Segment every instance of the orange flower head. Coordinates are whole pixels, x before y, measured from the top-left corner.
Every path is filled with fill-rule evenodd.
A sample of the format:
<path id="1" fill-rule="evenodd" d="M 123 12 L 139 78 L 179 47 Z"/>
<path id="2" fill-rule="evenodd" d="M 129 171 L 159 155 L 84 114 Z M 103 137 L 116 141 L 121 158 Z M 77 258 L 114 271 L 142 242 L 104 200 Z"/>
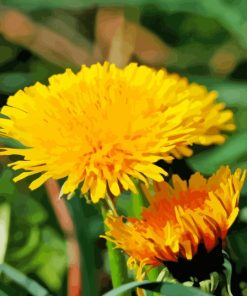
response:
<path id="1" fill-rule="evenodd" d="M 31 190 L 37 188 L 50 178 L 57 179 L 66 178 L 62 190 L 62 194 L 71 194 L 79 185 L 82 194 L 89 193 L 93 202 L 97 202 L 109 192 L 114 196 L 118 196 L 122 189 L 136 191 L 132 178 L 136 178 L 147 184 L 149 178 L 161 182 L 166 172 L 155 164 L 159 160 L 171 161 L 173 156 L 190 155 L 191 151 L 187 146 L 196 143 L 209 144 L 223 142 L 225 138 L 221 131 L 233 129 L 232 118 L 232 112 L 224 109 L 222 103 L 215 103 L 216 94 L 197 84 L 189 84 L 187 80 L 176 75 L 169 74 L 164 70 L 156 71 L 148 67 L 131 64 L 123 69 L 119 69 L 114 65 L 105 62 L 103 65 L 97 64 L 90 67 L 83 66 L 76 75 L 69 69 L 64 73 L 50 77 L 48 86 L 37 83 L 33 86 L 24 89 L 9 97 L 7 104 L 1 111 L 0 126 L 2 135 L 19 141 L 24 147 L 20 148 L 6 148 L 1 151 L 1 155 L 19 155 L 24 158 L 11 164 L 14 170 L 25 170 L 13 180 L 16 181 L 32 175 L 39 175 L 30 185 Z"/>
<path id="2" fill-rule="evenodd" d="M 235 220 L 239 211 L 238 204 L 240 192 L 245 178 L 246 172 L 237 169 L 233 175 L 228 167 L 221 167 L 216 174 L 211 177 L 207 180 L 199 172 L 192 175 L 188 182 L 181 180 L 178 175 L 173 175 L 172 180 L 173 186 L 169 185 L 167 182 L 155 183 L 155 192 L 153 196 L 146 192 L 146 196 L 150 202 L 150 206 L 142 210 L 142 219 L 108 216 L 105 222 L 109 229 L 106 233 L 105 237 L 115 243 L 117 247 L 123 249 L 131 258 L 131 262 L 134 261 L 141 265 L 145 264 L 153 266 L 158 266 L 164 264 L 169 261 L 177 262 L 180 258 L 191 260 L 197 253 L 199 245 L 204 245 L 207 252 L 212 251 L 218 244 L 219 240 L 224 240 L 230 227 Z"/>

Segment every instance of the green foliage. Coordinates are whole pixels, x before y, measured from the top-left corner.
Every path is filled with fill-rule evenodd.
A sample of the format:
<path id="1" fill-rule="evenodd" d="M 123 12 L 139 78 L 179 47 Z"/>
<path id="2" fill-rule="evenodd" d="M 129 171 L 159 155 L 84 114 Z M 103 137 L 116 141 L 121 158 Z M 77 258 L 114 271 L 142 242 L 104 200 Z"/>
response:
<path id="1" fill-rule="evenodd" d="M 27 189 L 27 185 L 24 181 L 22 184 L 15 185 L 12 180 L 13 176 L 13 172 L 9 169 L 5 169 L 1 174 L 0 183 L 0 196 L 5 199 L 5 204 L 11 209 L 12 217 L 11 215 L 10 231 L 11 235 L 9 236 L 8 249 L 5 259 L 5 261 L 16 267 L 21 271 L 27 273 L 35 273 L 51 290 L 56 291 L 61 288 L 63 278 L 66 266 L 66 248 L 65 243 L 58 231 L 49 225 L 48 220 L 48 211 L 38 199 L 45 198 L 41 189 L 34 199 Z M 2 245 L 2 239 L 1 237 L 1 247 Z"/>
<path id="2" fill-rule="evenodd" d="M 89 227 L 93 220 L 98 221 L 99 214 L 92 206 L 87 204 L 84 199 L 82 199 L 75 197 L 68 201 L 68 206 L 75 224 L 80 251 L 81 256 L 82 276 L 82 280 L 84 287 L 84 291 L 85 295 L 90 295 L 95 296 L 99 294 L 98 278 L 97 271 L 97 262 L 99 259 L 99 254 L 97 257 L 97 251 L 95 248 L 95 242 L 99 234 L 103 232 L 103 223 L 101 222 L 99 228 L 97 224 L 93 224 L 99 229 L 91 228 Z"/>
<path id="3" fill-rule="evenodd" d="M 24 72 L 25 73 L 16 72 L 14 73 L 6 73 L 0 74 L 0 92 L 9 94 L 7 93 L 15 92 L 20 89 L 24 88 L 24 87 L 29 85 L 35 82 L 32 78 L 32 75 Z"/>
<path id="4" fill-rule="evenodd" d="M 4 65 L 5 64 L 10 61 L 16 57 L 16 53 L 17 51 L 15 47 L 11 47 L 6 44 L 2 44 L 1 46 L 0 44 L 0 53 L 1 51 L 0 60 L 0 66 Z"/>
<path id="5" fill-rule="evenodd" d="M 0 296 L 8 296 L 6 293 L 1 290 L 0 291 Z"/>
<path id="6" fill-rule="evenodd" d="M 224 262 L 223 264 L 225 277 L 226 285 L 226 289 L 229 295 L 229 296 L 233 296 L 231 290 L 231 284 L 232 272 L 232 268 L 231 263 L 230 263 L 228 254 L 224 251 L 223 252 L 224 258 Z"/>
<path id="7" fill-rule="evenodd" d="M 10 266 L 6 264 L 0 264 L 0 274 L 2 273 L 7 276 L 18 284 L 26 289 L 31 295 L 36 296 L 48 296 L 49 294 L 49 292 L 37 283 L 34 281 L 30 279 L 22 273 Z"/>
<path id="8" fill-rule="evenodd" d="M 124 285 L 111 291 L 104 294 L 103 296 L 116 296 L 127 291 L 132 290 L 136 288 L 141 288 L 147 290 L 149 290 L 155 292 L 159 292 L 160 295 L 172 296 L 176 295 L 177 296 L 209 296 L 211 295 L 198 289 L 184 286 L 180 284 L 174 284 L 163 282 L 157 282 L 143 281 L 141 282 L 132 282 Z"/>
<path id="9" fill-rule="evenodd" d="M 0 204 L 0 230 L 1 236 L 0 255 L 0 264 L 4 262 L 4 259 L 7 247 L 8 238 L 9 232 L 10 214 L 10 208 L 8 204 L 6 203 L 2 204 Z"/>
<path id="10" fill-rule="evenodd" d="M 246 98 L 247 92 L 247 36 L 246 32 L 247 16 L 247 2 L 239 0 L 120 0 L 0 0 L 0 102 L 4 106 L 6 98 L 25 86 L 31 85 L 37 81 L 47 83 L 48 77 L 64 70 L 51 61 L 45 59 L 47 47 L 41 50 L 44 56 L 32 48 L 32 40 L 23 43 L 25 36 L 13 40 L 3 30 L 1 25 L 3 9 L 1 5 L 23 11 L 32 19 L 39 24 L 55 31 L 62 36 L 82 48 L 82 40 L 88 38 L 88 43 L 94 42 L 96 37 L 94 33 L 95 17 L 98 7 L 123 7 L 140 15 L 141 24 L 163 40 L 171 49 L 171 54 L 160 65 L 189 77 L 189 80 L 204 84 L 210 89 L 218 91 L 220 101 L 233 110 L 237 128 L 236 132 L 228 134 L 225 145 L 210 147 L 196 147 L 194 156 L 186 160 L 188 167 L 194 171 L 198 170 L 207 175 L 212 174 L 221 164 L 228 164 L 233 170 L 238 167 L 247 168 L 247 102 Z M 0 296 L 12 295 L 27 296 L 29 292 L 35 295 L 44 295 L 48 290 L 55 295 L 64 296 L 67 292 L 67 278 L 68 266 L 67 261 L 66 238 L 62 232 L 44 188 L 31 192 L 27 188 L 30 180 L 14 184 L 12 180 L 15 174 L 5 164 L 14 160 L 3 158 L 0 176 L 0 260 L 2 271 L 5 275 L 0 277 Z M 75 225 L 80 249 L 83 290 L 84 295 L 97 296 L 111 289 L 109 277 L 109 258 L 105 259 L 106 247 L 102 239 L 97 238 L 104 231 L 100 213 L 82 199 L 75 197 L 67 203 Z M 240 212 L 239 219 L 229 237 L 228 251 L 233 262 L 236 282 L 234 286 L 240 287 L 243 295 L 247 295 L 246 271 L 247 261 L 247 185 L 245 185 L 240 202 Z M 104 295 L 110 296 L 141 286 L 152 296 L 153 292 L 168 295 L 199 295 L 203 296 L 210 295 L 197 289 L 169 283 L 146 282 L 142 283 L 134 282 Z M 136 195 L 125 192 L 117 202 L 121 213 L 138 217 L 144 203 L 141 194 Z M 229 69 L 222 74 L 213 63 L 213 56 L 223 48 L 234 62 L 231 67 L 225 62 Z M 212 279 L 200 283 L 204 291 L 213 291 L 212 286 L 217 286 L 218 277 L 214 275 Z M 0 146 L 23 147 L 19 142 L 0 137 Z M 229 286 L 230 280 L 230 265 L 225 261 L 225 268 Z M 44 46 L 53 42 L 41 36 L 39 40 Z M 158 270 L 154 269 L 149 280 L 157 280 Z M 139 62 L 138 55 L 133 58 Z M 23 282 L 31 284 L 27 287 Z M 218 62 L 222 57 L 216 57 Z M 42 294 L 35 294 L 38 290 Z"/>
<path id="11" fill-rule="evenodd" d="M 218 146 L 209 150 L 204 151 L 187 160 L 190 166 L 196 171 L 200 171 L 205 174 L 209 175 L 216 171 L 220 165 L 230 165 L 234 169 L 237 167 L 245 168 L 245 157 L 247 160 L 246 142 L 247 144 L 247 132 L 238 132 L 231 136 L 226 143 L 222 146 Z"/>
<path id="12" fill-rule="evenodd" d="M 247 227 L 243 228 L 245 229 L 240 229 L 237 231 L 231 233 L 229 237 L 230 246 L 229 250 L 232 260 L 233 258 L 237 266 L 238 271 L 240 271 L 246 268 L 247 264 L 246 250 L 247 246 Z"/>
<path id="13" fill-rule="evenodd" d="M 220 277 L 219 273 L 215 272 L 212 272 L 210 275 L 210 279 L 204 280 L 199 283 L 201 289 L 206 292 L 213 293 L 214 293 L 218 286 L 220 281 Z M 231 277 L 230 278 L 231 280 Z"/>

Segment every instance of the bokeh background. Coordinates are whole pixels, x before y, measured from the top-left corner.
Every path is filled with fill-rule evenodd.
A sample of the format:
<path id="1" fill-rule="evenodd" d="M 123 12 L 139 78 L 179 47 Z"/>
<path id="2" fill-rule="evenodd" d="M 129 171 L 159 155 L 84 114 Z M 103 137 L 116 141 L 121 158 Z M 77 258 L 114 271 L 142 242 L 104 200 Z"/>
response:
<path id="1" fill-rule="evenodd" d="M 5 104 L 8 97 L 19 89 L 39 81 L 46 84 L 50 75 L 63 72 L 66 67 L 78 70 L 81 64 L 90 64 L 107 60 L 115 63 L 121 67 L 132 61 L 158 68 L 165 67 L 171 72 L 176 72 L 219 92 L 219 99 L 234 111 L 237 131 L 230 135 L 224 145 L 211 147 L 195 147 L 195 155 L 189 159 L 176 161 L 168 167 L 170 173 L 176 172 L 186 179 L 193 171 L 199 170 L 206 175 L 212 174 L 221 164 L 228 164 L 234 169 L 238 167 L 247 169 L 247 1 L 239 0 L 88 0 L 0 0 L 0 89 L 1 107 Z M 14 184 L 12 179 L 16 173 L 6 166 L 13 158 L 2 157 L 0 161 L 0 263 L 5 262 L 14 268 L 0 273 L 0 295 L 45 295 L 40 286 L 31 285 L 22 275 L 27 276 L 55 295 L 86 296 L 97 296 L 110 289 L 109 267 L 104 240 L 98 237 L 103 231 L 103 224 L 98 210 L 87 203 L 85 199 L 76 197 L 68 201 L 58 200 L 59 184 L 51 180 L 41 188 L 32 192 L 28 189 L 29 180 Z M 241 213 L 229 236 L 228 250 L 233 261 L 233 289 L 237 295 L 247 295 L 247 187 L 245 185 L 240 203 Z M 120 202 L 121 211 L 135 215 L 128 203 L 129 196 L 127 192 Z M 16 142 L 1 138 L 0 146 L 8 145 L 15 147 Z"/>

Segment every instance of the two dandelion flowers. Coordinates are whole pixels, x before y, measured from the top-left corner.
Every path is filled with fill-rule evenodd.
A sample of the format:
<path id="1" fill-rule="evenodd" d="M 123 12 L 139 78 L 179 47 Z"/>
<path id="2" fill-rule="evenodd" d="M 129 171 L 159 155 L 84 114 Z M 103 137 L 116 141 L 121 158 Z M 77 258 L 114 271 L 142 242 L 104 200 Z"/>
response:
<path id="1" fill-rule="evenodd" d="M 130 269 L 134 267 L 136 279 L 141 280 L 146 277 L 149 269 L 167 267 L 173 280 L 181 283 L 191 281 L 193 285 L 210 277 L 210 273 L 215 272 L 221 273 L 221 268 L 215 268 L 214 260 L 222 267 L 222 251 L 225 247 L 227 234 L 239 212 L 238 203 L 246 172 L 239 169 L 232 173 L 228 166 L 221 167 L 213 176 L 206 178 L 196 171 L 188 180 L 183 180 L 177 175 L 172 175 L 172 170 L 163 168 L 158 164 L 162 161 L 167 163 L 166 167 L 172 167 L 173 160 L 192 156 L 194 145 L 206 146 L 223 144 L 226 138 L 226 133 L 235 130 L 232 111 L 226 109 L 223 103 L 217 101 L 217 93 L 195 83 L 189 83 L 187 79 L 170 73 L 163 69 L 157 71 L 149 67 L 130 64 L 122 69 L 106 62 L 89 67 L 83 66 L 77 74 L 69 70 L 62 74 L 51 76 L 47 86 L 39 83 L 19 91 L 14 95 L 9 97 L 6 105 L 1 109 L 0 128 L 1 136 L 17 140 L 23 146 L 19 148 L 6 147 L 1 149 L 0 155 L 16 155 L 22 157 L 13 161 L 10 166 L 19 173 L 13 181 L 31 177 L 30 189 L 36 189 L 49 179 L 62 180 L 61 195 L 70 195 L 77 190 L 82 196 L 87 195 L 92 205 L 98 204 L 107 208 L 105 214 L 106 233 L 102 236 L 112 243 L 113 249 L 108 252 L 115 252 L 115 248 L 121 249 L 120 256 L 129 256 L 128 265 Z M 141 195 L 146 201 L 147 206 L 143 206 L 140 217 L 123 216 L 119 211 L 116 202 L 126 191 Z M 209 271 L 204 274 L 198 267 L 198 262 L 203 256 L 205 264 L 204 269 Z M 219 260 L 212 259 L 213 253 Z"/>

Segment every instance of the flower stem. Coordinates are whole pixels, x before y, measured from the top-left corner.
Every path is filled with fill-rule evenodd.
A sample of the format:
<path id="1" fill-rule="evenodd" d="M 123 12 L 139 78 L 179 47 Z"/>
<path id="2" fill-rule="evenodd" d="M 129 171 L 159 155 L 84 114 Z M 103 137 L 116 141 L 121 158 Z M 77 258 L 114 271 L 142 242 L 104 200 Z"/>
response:
<path id="1" fill-rule="evenodd" d="M 155 268 L 151 269 L 148 273 L 148 279 L 151 281 L 156 281 L 159 275 L 159 272 L 158 268 Z"/>
<path id="2" fill-rule="evenodd" d="M 119 216 L 118 215 L 115 205 L 111 197 L 107 194 L 105 198 L 106 201 L 109 208 L 112 212 L 115 217 Z M 103 218 L 105 218 L 104 215 Z"/>
<path id="3" fill-rule="evenodd" d="M 157 267 L 152 269 L 148 272 L 148 279 L 151 281 L 157 281 L 157 279 L 159 275 L 159 271 Z M 151 295 L 155 296 L 159 296 L 159 293 L 155 293 L 155 292 Z"/>
<path id="4" fill-rule="evenodd" d="M 107 247 L 109 258 L 110 268 L 111 272 L 111 276 L 113 288 L 119 287 L 120 286 L 128 282 L 128 272 L 125 257 L 123 253 L 118 249 L 116 249 L 113 243 L 107 240 L 106 245 L 107 243 Z M 104 204 L 102 204 L 101 209 L 103 219 L 105 219 L 107 214 L 107 210 Z M 126 292 L 120 295 L 121 296 L 128 296 L 132 295 L 128 292 Z M 105 225 L 105 230 L 107 230 L 106 226 Z"/>
<path id="5" fill-rule="evenodd" d="M 132 201 L 131 199 L 132 209 L 133 213 L 136 218 L 141 218 L 141 212 L 143 207 L 148 205 L 148 202 L 145 197 L 141 187 L 140 182 L 136 181 L 135 184 L 137 188 L 138 192 L 138 194 L 131 193 Z"/>

